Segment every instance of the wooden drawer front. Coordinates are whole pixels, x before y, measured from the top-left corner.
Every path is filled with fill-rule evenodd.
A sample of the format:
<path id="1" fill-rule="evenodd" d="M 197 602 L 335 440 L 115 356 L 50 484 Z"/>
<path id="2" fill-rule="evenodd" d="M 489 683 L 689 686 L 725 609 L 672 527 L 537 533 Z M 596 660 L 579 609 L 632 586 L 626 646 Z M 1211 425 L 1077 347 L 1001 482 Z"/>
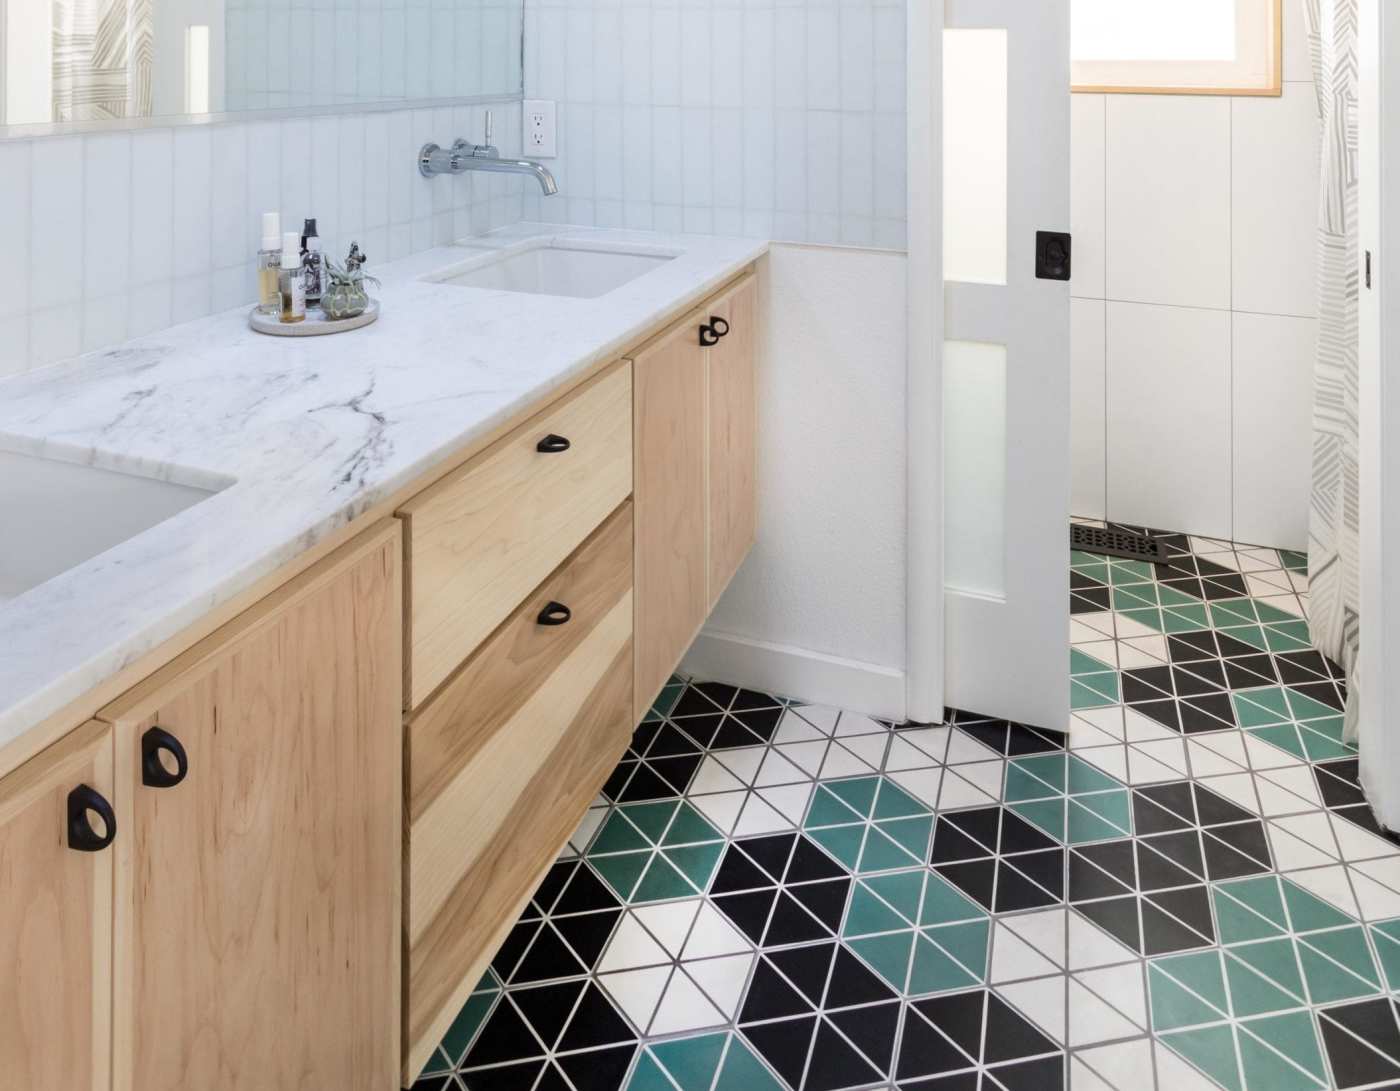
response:
<path id="1" fill-rule="evenodd" d="M 407 732 L 409 815 L 406 916 L 409 963 L 406 1010 L 407 1075 L 412 1078 L 453 1018 L 541 873 L 568 837 L 629 743 L 632 725 L 632 507 L 628 501 L 602 526 L 566 564 L 528 599 L 432 701 L 410 719 Z M 536 618 L 549 602 L 565 603 L 573 613 L 567 624 L 542 627 Z"/>
<path id="2" fill-rule="evenodd" d="M 475 459 L 409 501 L 398 513 L 405 520 L 409 615 L 406 702 L 415 709 L 456 669 L 532 590 L 572 552 L 632 490 L 631 367 L 623 362 L 540 414 Z M 566 437 L 571 445 L 563 452 L 543 453 L 536 448 L 549 435 Z"/>

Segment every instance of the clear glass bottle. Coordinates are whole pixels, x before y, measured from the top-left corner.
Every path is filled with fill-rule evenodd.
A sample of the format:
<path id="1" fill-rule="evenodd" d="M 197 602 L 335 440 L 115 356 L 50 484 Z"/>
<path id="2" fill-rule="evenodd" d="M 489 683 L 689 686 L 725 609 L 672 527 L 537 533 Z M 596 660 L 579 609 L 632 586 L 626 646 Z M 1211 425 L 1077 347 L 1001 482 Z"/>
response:
<path id="1" fill-rule="evenodd" d="M 281 323 L 298 323 L 304 321 L 306 312 L 304 280 L 298 234 L 292 231 L 283 235 L 279 280 L 280 318 Z"/>
<path id="2" fill-rule="evenodd" d="M 268 316 L 278 316 L 281 307 L 280 286 L 279 281 L 282 256 L 280 229 L 280 215 L 276 212 L 263 213 L 262 224 L 262 243 L 256 259 L 258 290 L 258 313 Z"/>

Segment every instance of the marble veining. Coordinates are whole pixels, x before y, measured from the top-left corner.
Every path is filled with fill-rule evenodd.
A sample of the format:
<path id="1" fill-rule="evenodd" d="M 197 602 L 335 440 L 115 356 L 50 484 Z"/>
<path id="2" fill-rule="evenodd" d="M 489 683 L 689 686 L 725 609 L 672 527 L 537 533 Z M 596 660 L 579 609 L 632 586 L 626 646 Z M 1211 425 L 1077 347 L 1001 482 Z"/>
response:
<path id="1" fill-rule="evenodd" d="M 488 431 L 598 361 L 625 350 L 660 317 L 710 292 L 767 249 L 763 241 L 520 224 L 460 245 L 433 249 L 373 270 L 382 281 L 380 321 L 354 333 L 324 338 L 270 338 L 249 330 L 242 307 L 0 383 L 0 448 L 206 487 L 230 486 L 159 525 L 11 600 L 0 602 L 0 748 L 431 468 L 459 446 Z M 590 300 L 438 285 L 419 279 L 487 250 L 517 248 L 538 239 L 603 246 L 654 247 L 680 256 L 607 294 Z"/>

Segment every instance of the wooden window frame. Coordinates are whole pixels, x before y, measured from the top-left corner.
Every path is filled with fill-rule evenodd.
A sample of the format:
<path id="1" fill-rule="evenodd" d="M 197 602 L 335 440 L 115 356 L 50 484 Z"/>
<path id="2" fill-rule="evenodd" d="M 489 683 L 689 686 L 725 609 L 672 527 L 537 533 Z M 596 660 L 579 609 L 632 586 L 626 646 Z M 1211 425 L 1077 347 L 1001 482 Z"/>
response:
<path id="1" fill-rule="evenodd" d="M 1172 61 L 1071 61 L 1073 93 L 1279 97 L 1282 93 L 1282 69 L 1283 19 L 1282 0 L 1259 0 L 1260 6 L 1271 21 L 1271 30 L 1261 59 L 1264 74 L 1257 79 L 1232 82 L 1228 75 L 1231 67 L 1239 68 L 1242 62 Z M 1175 70 L 1183 75 L 1189 72 L 1200 74 L 1199 80 L 1172 78 Z M 1160 74 L 1157 79 L 1141 78 L 1146 73 Z M 1252 17 L 1260 12 L 1249 12 L 1241 17 Z"/>

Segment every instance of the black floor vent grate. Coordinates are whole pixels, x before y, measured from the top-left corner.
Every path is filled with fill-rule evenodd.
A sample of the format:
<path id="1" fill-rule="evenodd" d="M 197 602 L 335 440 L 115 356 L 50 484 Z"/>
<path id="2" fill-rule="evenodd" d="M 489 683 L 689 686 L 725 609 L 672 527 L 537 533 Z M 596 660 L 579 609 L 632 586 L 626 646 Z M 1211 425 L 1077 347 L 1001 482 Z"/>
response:
<path id="1" fill-rule="evenodd" d="M 1165 540 L 1113 527 L 1101 527 L 1071 524 L 1071 549 L 1156 563 L 1165 563 L 1168 559 Z"/>

